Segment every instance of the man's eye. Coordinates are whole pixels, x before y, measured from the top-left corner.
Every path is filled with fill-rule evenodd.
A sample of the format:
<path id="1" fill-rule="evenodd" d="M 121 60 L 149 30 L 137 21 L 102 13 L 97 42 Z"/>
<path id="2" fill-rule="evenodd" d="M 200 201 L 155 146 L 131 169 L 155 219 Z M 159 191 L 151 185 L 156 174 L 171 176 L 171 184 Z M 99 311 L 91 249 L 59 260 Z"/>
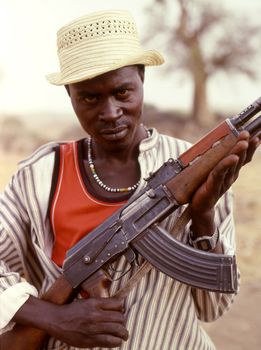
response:
<path id="1" fill-rule="evenodd" d="M 126 97 L 128 94 L 128 89 L 123 89 L 118 91 L 117 90 L 117 95 L 120 97 Z"/>
<path id="2" fill-rule="evenodd" d="M 95 96 L 84 96 L 80 98 L 80 101 L 90 104 L 93 104 L 97 102 L 97 97 Z"/>

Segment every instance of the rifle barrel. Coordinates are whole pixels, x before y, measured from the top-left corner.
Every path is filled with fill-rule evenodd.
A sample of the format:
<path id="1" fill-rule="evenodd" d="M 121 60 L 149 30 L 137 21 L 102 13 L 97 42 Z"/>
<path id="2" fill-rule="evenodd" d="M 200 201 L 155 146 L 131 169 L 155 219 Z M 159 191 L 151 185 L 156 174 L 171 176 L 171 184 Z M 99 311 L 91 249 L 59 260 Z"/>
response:
<path id="1" fill-rule="evenodd" d="M 252 103 L 246 108 L 238 114 L 230 119 L 230 121 L 235 128 L 240 128 L 256 114 L 260 111 L 261 111 L 261 97 L 260 97 Z"/>
<path id="2" fill-rule="evenodd" d="M 244 129 L 248 131 L 251 134 L 249 135 L 253 135 L 259 131 L 261 131 L 261 115 L 259 116 L 253 121 L 247 125 Z"/>

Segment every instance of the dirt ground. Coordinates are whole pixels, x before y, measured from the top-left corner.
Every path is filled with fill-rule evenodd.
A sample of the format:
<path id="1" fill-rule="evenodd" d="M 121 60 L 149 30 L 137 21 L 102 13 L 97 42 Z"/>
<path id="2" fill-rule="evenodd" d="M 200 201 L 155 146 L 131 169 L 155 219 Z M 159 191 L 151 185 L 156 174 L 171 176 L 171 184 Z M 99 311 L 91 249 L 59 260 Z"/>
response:
<path id="1" fill-rule="evenodd" d="M 261 350 L 261 331 L 260 327 L 261 323 L 261 184 L 260 180 L 261 168 L 261 146 L 253 161 L 248 165 L 243 170 L 237 182 L 234 186 L 235 202 L 235 215 L 237 231 L 237 246 L 238 250 L 237 259 L 241 272 L 242 279 L 240 292 L 236 299 L 234 304 L 229 312 L 215 323 L 203 324 L 216 345 L 218 350 L 247 350 L 245 349 L 257 350 Z M 16 163 L 21 156 L 13 155 L 4 155 L 0 153 L 0 192 L 16 167 Z"/>
<path id="2" fill-rule="evenodd" d="M 261 244 L 261 182 L 260 178 L 261 170 L 261 151 L 260 147 L 252 162 L 243 169 L 238 180 L 234 185 L 235 205 L 235 216 L 237 232 L 237 259 L 241 274 L 242 282 L 240 292 L 228 313 L 220 319 L 213 323 L 204 325 L 216 345 L 218 350 L 247 350 L 245 349 L 257 350 L 261 350 Z"/>
<path id="3" fill-rule="evenodd" d="M 254 350 L 261 350 L 261 334 L 260 330 L 261 320 L 261 283 L 259 279 L 259 282 L 243 283 L 240 292 L 228 313 L 218 320 L 212 323 L 203 325 L 212 339 L 218 350 L 245 350 L 249 349 Z"/>

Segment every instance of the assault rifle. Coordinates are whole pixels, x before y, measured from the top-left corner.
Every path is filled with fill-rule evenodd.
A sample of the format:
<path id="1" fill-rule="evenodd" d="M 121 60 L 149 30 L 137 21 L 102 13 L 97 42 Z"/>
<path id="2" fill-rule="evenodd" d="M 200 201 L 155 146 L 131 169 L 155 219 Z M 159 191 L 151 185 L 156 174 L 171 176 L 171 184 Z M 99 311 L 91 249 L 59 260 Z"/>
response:
<path id="1" fill-rule="evenodd" d="M 222 293 L 234 293 L 237 289 L 237 273 L 235 256 L 209 253 L 194 249 L 178 241 L 162 228 L 158 224 L 182 205 L 189 203 L 194 192 L 206 178 L 215 165 L 225 156 L 230 153 L 238 138 L 240 131 L 246 130 L 253 136 L 261 131 L 261 116 L 254 117 L 261 109 L 261 97 L 233 118 L 228 118 L 176 159 L 170 159 L 148 178 L 146 187 L 136 195 L 124 206 L 81 240 L 72 248 L 68 251 L 64 262 L 62 275 L 57 279 L 49 290 L 43 295 L 42 299 L 57 304 L 65 304 L 76 290 L 80 287 L 88 291 L 90 295 L 105 295 L 104 278 L 101 272 L 120 255 L 124 254 L 131 264 L 135 259 L 135 252 L 139 253 L 156 268 L 179 281 L 194 287 Z M 7 349 L 33 350 L 40 349 L 46 336 L 44 332 L 40 330 L 17 325 L 12 332 L 12 337 L 6 333 L 0 339 Z"/>

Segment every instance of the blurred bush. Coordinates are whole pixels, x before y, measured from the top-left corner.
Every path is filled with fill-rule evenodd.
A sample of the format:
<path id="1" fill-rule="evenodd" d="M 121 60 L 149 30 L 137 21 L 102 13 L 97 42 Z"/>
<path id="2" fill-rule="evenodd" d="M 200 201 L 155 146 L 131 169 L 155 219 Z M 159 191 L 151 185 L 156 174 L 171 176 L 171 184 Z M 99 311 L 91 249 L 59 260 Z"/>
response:
<path id="1" fill-rule="evenodd" d="M 0 119 L 0 151 L 7 153 L 22 153 L 20 154 L 28 153 L 35 149 L 45 141 L 43 135 L 34 130 L 29 130 L 23 122 L 21 118 L 14 116 L 7 116 Z"/>

